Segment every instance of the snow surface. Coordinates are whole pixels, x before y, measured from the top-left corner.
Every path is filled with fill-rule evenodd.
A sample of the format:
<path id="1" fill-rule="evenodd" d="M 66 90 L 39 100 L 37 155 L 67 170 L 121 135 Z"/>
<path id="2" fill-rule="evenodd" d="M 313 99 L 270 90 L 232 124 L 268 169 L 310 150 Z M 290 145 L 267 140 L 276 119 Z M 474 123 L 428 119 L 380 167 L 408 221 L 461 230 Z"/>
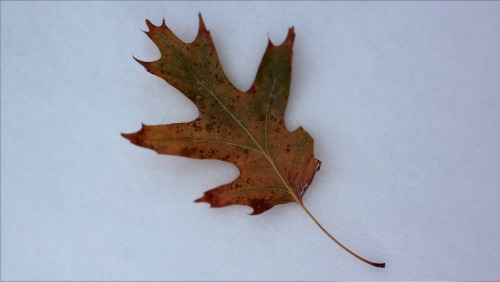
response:
<path id="1" fill-rule="evenodd" d="M 500 280 L 500 2 L 89 2 L 1 2 L 1 279 L 6 280 L 430 280 Z M 158 25 L 164 17 L 168 26 L 185 42 L 195 39 L 200 10 L 212 35 L 224 69 L 235 86 L 245 91 L 252 83 L 269 36 L 276 45 L 282 42 L 292 24 L 296 32 L 291 93 L 285 122 L 291 131 L 301 125 L 315 138 L 315 154 L 324 164 L 304 198 L 305 205 L 336 238 L 366 259 L 387 263 L 387 269 L 377 269 L 358 261 L 329 240 L 296 204 L 280 205 L 259 216 L 248 216 L 250 207 L 236 206 L 218 209 L 191 202 L 205 191 L 235 179 L 239 171 L 229 163 L 160 155 L 133 145 L 119 135 L 137 131 L 141 124 L 165 124 L 195 119 L 198 110 L 174 88 L 148 73 L 131 56 L 147 61 L 158 59 L 159 51 L 141 30 L 147 30 L 145 18 Z"/>

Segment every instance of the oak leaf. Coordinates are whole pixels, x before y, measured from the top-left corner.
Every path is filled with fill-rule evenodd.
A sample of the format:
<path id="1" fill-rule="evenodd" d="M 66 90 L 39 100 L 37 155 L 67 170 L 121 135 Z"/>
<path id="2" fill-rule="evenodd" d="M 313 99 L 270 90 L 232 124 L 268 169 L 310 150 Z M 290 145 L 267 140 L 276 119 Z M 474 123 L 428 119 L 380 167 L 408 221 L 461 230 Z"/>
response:
<path id="1" fill-rule="evenodd" d="M 232 163 L 239 169 L 240 175 L 233 181 L 205 192 L 196 202 L 207 202 L 213 207 L 222 207 L 235 204 L 253 207 L 252 215 L 260 214 L 277 205 L 294 202 L 301 206 L 320 228 L 333 240 L 347 251 L 362 260 L 375 266 L 384 267 L 384 265 L 370 262 L 356 255 L 339 243 L 323 228 L 303 205 L 302 198 L 313 180 L 315 174 L 320 168 L 321 162 L 314 158 L 314 142 L 310 135 L 301 127 L 292 132 L 288 131 L 285 125 L 284 116 L 290 89 L 292 50 L 295 34 L 292 26 L 284 42 L 277 47 L 269 41 L 254 82 L 248 91 L 243 92 L 235 88 L 226 76 L 219 61 L 210 33 L 206 28 L 200 14 L 198 35 L 192 43 L 185 43 L 175 36 L 166 25 L 164 19 L 161 26 L 156 26 L 146 19 L 149 31 L 145 32 L 161 51 L 161 58 L 153 62 L 146 62 L 135 59 L 149 72 L 163 79 L 181 92 L 195 104 L 199 111 L 199 117 L 190 122 L 165 125 L 145 125 L 136 133 L 122 135 L 136 145 L 151 149 L 158 153 L 200 159 L 216 159 Z"/>

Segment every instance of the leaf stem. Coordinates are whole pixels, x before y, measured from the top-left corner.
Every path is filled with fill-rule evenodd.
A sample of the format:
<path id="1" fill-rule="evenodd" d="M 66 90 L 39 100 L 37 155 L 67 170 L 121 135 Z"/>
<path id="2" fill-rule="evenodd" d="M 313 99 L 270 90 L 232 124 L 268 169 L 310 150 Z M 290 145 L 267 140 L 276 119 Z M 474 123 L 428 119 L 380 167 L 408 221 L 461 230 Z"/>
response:
<path id="1" fill-rule="evenodd" d="M 346 247 L 337 240 L 322 226 L 308 210 L 301 202 L 297 202 L 301 207 L 309 216 L 324 233 L 337 244 L 346 251 L 350 254 L 362 261 L 375 267 L 385 268 L 385 263 L 375 263 L 363 258 L 352 251 Z"/>

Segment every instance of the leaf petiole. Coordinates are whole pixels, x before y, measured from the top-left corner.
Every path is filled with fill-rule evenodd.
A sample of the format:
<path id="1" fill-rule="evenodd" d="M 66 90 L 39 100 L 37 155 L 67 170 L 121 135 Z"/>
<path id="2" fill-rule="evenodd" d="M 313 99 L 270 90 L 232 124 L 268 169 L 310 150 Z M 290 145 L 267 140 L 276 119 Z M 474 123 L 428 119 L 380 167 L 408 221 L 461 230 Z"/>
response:
<path id="1" fill-rule="evenodd" d="M 308 210 L 303 204 L 298 201 L 297 202 L 301 207 L 309 216 L 324 233 L 337 244 L 346 251 L 350 254 L 362 261 L 375 267 L 384 268 L 385 268 L 385 263 L 375 263 L 363 258 L 352 251 L 346 247 L 337 240 L 322 226 Z"/>

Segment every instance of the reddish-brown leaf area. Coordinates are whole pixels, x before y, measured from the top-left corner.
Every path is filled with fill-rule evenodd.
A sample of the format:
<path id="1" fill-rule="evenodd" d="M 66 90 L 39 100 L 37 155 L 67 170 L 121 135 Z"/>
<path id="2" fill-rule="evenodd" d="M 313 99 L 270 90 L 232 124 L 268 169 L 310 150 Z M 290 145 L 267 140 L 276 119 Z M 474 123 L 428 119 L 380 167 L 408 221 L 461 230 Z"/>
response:
<path id="1" fill-rule="evenodd" d="M 132 134 L 122 134 L 134 144 L 154 150 L 159 153 L 201 159 L 217 159 L 232 163 L 238 167 L 240 174 L 236 180 L 207 191 L 197 202 L 208 202 L 214 207 L 222 207 L 234 204 L 247 205 L 253 208 L 253 214 L 260 214 L 276 205 L 292 202 L 302 202 L 302 197 L 311 183 L 315 173 L 320 169 L 320 162 L 313 157 L 313 139 L 301 127 L 291 133 L 285 128 L 284 115 L 288 97 L 291 75 L 292 48 L 295 34 L 293 28 L 289 29 L 287 38 L 281 45 L 275 46 L 269 42 L 254 82 L 248 91 L 243 92 L 235 88 L 227 78 L 221 66 L 211 37 L 201 18 L 197 38 L 192 43 L 185 43 L 178 39 L 166 25 L 156 26 L 146 20 L 149 29 L 146 33 L 160 50 L 161 56 L 159 60 L 152 62 L 137 61 L 151 73 L 163 79 L 181 92 L 199 108 L 199 116 L 196 120 L 186 123 L 153 126 L 143 125 L 141 130 Z"/>

